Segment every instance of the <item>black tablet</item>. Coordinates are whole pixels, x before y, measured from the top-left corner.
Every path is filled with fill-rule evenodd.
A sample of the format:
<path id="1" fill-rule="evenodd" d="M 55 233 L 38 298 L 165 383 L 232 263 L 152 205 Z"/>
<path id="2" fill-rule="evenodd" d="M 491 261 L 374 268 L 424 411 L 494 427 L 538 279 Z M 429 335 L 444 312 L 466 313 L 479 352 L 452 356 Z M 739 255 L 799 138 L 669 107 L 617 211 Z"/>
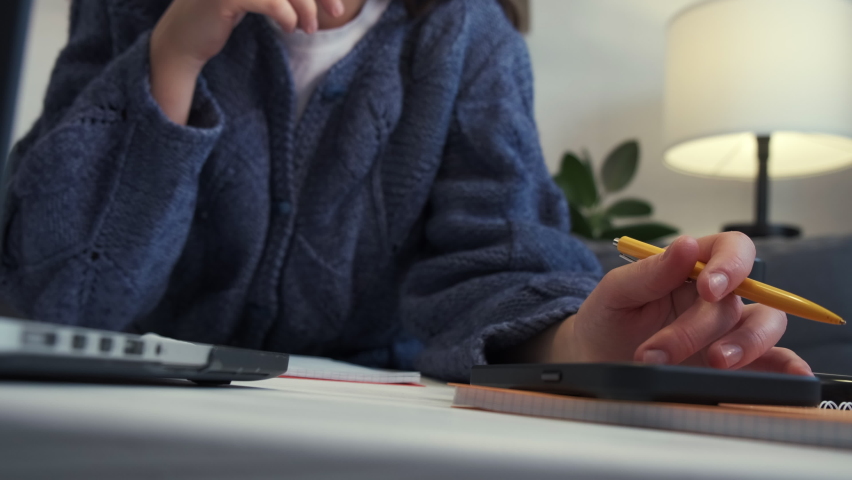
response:
<path id="1" fill-rule="evenodd" d="M 818 373 L 814 374 L 821 381 L 822 387 L 822 401 L 831 401 L 839 404 L 843 402 L 852 402 L 852 376 L 836 374 Z"/>
<path id="2" fill-rule="evenodd" d="M 608 399 L 706 404 L 731 403 L 801 406 L 817 406 L 822 398 L 820 380 L 814 377 L 681 366 L 666 366 L 631 363 L 570 363 L 566 364 L 529 364 L 476 366 L 472 369 L 470 383 L 474 385 L 524 390 Z"/>

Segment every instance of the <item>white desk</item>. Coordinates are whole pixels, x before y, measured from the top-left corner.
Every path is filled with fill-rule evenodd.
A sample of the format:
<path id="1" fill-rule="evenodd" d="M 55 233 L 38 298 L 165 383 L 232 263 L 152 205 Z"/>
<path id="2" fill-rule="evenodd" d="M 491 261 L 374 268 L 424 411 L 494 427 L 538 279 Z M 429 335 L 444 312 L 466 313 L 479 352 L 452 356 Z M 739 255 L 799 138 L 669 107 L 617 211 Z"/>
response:
<path id="1" fill-rule="evenodd" d="M 534 418 L 450 408 L 453 389 L 433 381 L 425 387 L 365 385 L 311 380 L 275 379 L 217 388 L 200 388 L 183 385 L 98 385 L 0 381 L 0 479 L 265 478 L 404 478 L 409 479 L 432 478 L 487 479 L 522 478 L 773 479 L 852 479 L 852 452 L 707 436 Z"/>

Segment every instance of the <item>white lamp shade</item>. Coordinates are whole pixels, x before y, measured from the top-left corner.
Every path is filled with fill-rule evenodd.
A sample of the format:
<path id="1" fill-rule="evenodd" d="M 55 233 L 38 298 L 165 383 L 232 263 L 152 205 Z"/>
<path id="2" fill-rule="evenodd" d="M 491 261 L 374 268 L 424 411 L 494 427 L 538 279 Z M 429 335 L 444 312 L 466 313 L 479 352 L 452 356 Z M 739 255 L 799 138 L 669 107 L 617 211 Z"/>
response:
<path id="1" fill-rule="evenodd" d="M 666 164 L 682 172 L 701 175 L 754 179 L 758 169 L 755 135 L 771 135 L 769 169 L 770 176 L 781 177 L 812 175 L 852 166 L 852 0 L 715 0 L 696 5 L 675 17 L 670 24 L 668 34 L 664 118 Z"/>

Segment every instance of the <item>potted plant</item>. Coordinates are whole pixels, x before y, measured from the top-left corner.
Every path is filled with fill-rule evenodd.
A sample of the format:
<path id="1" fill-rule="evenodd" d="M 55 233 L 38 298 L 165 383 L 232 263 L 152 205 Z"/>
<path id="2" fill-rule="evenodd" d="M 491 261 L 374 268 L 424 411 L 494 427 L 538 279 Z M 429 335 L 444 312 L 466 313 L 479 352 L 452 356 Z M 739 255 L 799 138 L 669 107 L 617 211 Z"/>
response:
<path id="1" fill-rule="evenodd" d="M 617 146 L 605 159 L 600 170 L 599 181 L 595 175 L 589 154 L 583 149 L 582 158 L 570 151 L 564 154 L 560 168 L 553 178 L 568 200 L 571 217 L 572 233 L 593 240 L 603 239 L 610 240 L 617 237 L 628 236 L 641 241 L 649 242 L 678 233 L 677 229 L 667 224 L 646 221 L 653 213 L 653 208 L 648 201 L 636 198 L 624 198 L 610 200 L 611 195 L 622 190 L 632 181 L 639 163 L 639 143 L 634 140 L 628 140 Z"/>

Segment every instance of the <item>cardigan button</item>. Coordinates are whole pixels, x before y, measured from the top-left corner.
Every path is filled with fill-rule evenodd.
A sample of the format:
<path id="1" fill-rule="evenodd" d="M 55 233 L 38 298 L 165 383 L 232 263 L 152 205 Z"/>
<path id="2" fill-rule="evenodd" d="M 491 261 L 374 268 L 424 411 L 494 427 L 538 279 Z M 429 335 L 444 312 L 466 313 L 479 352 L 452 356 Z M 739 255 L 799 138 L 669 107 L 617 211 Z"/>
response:
<path id="1" fill-rule="evenodd" d="M 279 214 L 284 215 L 288 215 L 292 210 L 292 206 L 290 202 L 284 201 L 279 201 L 281 202 L 277 202 L 276 207 Z"/>
<path id="2" fill-rule="evenodd" d="M 336 86 L 328 86 L 323 92 L 322 97 L 325 101 L 330 102 L 336 101 L 344 97 L 346 93 L 346 89 L 342 87 Z"/>

